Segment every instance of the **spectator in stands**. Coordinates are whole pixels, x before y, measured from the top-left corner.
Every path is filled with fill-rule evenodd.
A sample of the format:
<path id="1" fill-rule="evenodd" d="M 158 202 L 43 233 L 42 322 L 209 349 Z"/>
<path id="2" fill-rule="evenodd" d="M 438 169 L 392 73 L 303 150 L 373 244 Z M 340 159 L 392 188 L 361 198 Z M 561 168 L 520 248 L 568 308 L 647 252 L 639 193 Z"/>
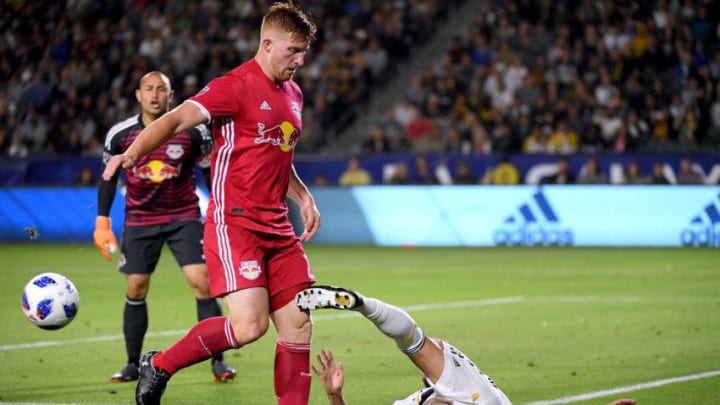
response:
<path id="1" fill-rule="evenodd" d="M 677 184 L 682 185 L 697 185 L 704 184 L 704 175 L 694 170 L 692 166 L 692 163 L 689 159 L 685 158 L 680 161 L 677 177 Z"/>
<path id="2" fill-rule="evenodd" d="M 329 185 L 329 181 L 325 173 L 323 172 L 318 172 L 314 177 L 313 181 L 313 185 L 316 186 L 321 186 L 319 187 L 327 186 Z"/>
<path id="3" fill-rule="evenodd" d="M 372 184 L 372 179 L 368 171 L 362 168 L 360 161 L 357 157 L 351 157 L 348 161 L 346 170 L 341 175 L 339 181 L 339 185 L 344 187 L 351 186 L 359 186 Z"/>
<path id="4" fill-rule="evenodd" d="M 508 155 L 503 155 L 500 160 L 500 163 L 493 168 L 487 171 L 482 181 L 483 184 L 494 185 L 516 185 L 520 183 L 520 173 L 516 166 L 513 164 Z"/>
<path id="5" fill-rule="evenodd" d="M 441 183 L 431 168 L 425 156 L 421 155 L 415 156 L 415 173 L 416 183 L 420 184 L 431 185 L 436 185 Z"/>
<path id="6" fill-rule="evenodd" d="M 548 139 L 548 148 L 551 153 L 564 154 L 570 154 L 574 153 L 578 150 L 579 142 L 578 134 L 573 131 L 567 126 L 567 121 L 561 120 L 557 122 L 554 132 L 553 130 Z"/>
<path id="7" fill-rule="evenodd" d="M 575 184 L 575 177 L 570 169 L 568 161 L 566 157 L 560 157 L 557 162 L 557 171 L 553 174 L 542 179 L 540 184 Z"/>
<path id="8" fill-rule="evenodd" d="M 373 127 L 372 135 L 371 133 L 370 137 L 363 142 L 362 147 L 363 152 L 379 154 L 391 152 L 391 148 L 392 148 L 390 140 L 387 135 L 384 126 L 378 124 Z"/>
<path id="9" fill-rule="evenodd" d="M 655 185 L 665 185 L 670 184 L 664 172 L 664 165 L 658 162 L 653 165 L 652 173 L 649 180 L 649 183 Z"/>
<path id="10" fill-rule="evenodd" d="M 631 185 L 648 184 L 650 179 L 644 176 L 643 177 L 640 167 L 637 162 L 631 161 L 627 166 L 624 173 L 623 179 L 623 183 Z"/>
<path id="11" fill-rule="evenodd" d="M 80 171 L 78 175 L 76 180 L 75 185 L 83 187 L 86 186 L 95 186 L 97 180 L 91 168 L 87 167 L 83 167 Z"/>
<path id="12" fill-rule="evenodd" d="M 428 131 L 413 140 L 411 150 L 415 153 L 441 153 L 446 151 L 446 141 L 442 130 L 437 122 L 428 119 L 429 125 Z"/>
<path id="13" fill-rule="evenodd" d="M 548 144 L 548 140 L 547 136 L 543 132 L 540 125 L 533 126 L 529 136 L 524 140 L 523 145 L 523 152 L 529 154 L 541 154 L 550 152 L 550 148 Z"/>
<path id="14" fill-rule="evenodd" d="M 20 134 L 16 133 L 12 136 L 8 149 L 7 156 L 15 158 L 26 158 L 29 154 L 29 150 L 27 146 L 24 142 Z"/>
<path id="15" fill-rule="evenodd" d="M 647 143 L 650 138 L 651 130 L 649 124 L 640 116 L 636 110 L 629 110 L 627 116 L 625 126 L 628 140 L 630 148 L 628 150 L 636 149 L 639 146 Z"/>
<path id="16" fill-rule="evenodd" d="M 371 76 L 373 80 L 379 80 L 384 72 L 388 64 L 389 57 L 386 49 L 382 47 L 380 41 L 377 37 L 374 36 L 369 39 L 367 48 L 363 52 L 363 56 L 367 63 Z"/>
<path id="17" fill-rule="evenodd" d="M 390 166 L 389 167 L 388 174 L 386 184 L 395 185 L 406 185 L 411 184 L 408 165 L 404 161 L 400 161 Z"/>
<path id="18" fill-rule="evenodd" d="M 464 185 L 474 184 L 478 184 L 478 179 L 477 175 L 473 171 L 469 164 L 466 161 L 462 160 L 457 163 L 454 177 L 453 184 Z"/>
<path id="19" fill-rule="evenodd" d="M 608 179 L 604 172 L 599 168 L 598 162 L 596 158 L 592 157 L 588 157 L 585 164 L 581 169 L 578 178 L 578 183 L 583 184 L 608 184 Z"/>

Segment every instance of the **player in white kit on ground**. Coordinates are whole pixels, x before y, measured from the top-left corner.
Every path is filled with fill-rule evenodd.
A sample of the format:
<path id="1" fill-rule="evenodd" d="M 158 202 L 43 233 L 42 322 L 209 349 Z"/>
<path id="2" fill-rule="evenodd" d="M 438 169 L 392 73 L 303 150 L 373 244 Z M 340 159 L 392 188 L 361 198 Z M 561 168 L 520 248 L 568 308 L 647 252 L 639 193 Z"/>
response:
<path id="1" fill-rule="evenodd" d="M 299 293 L 295 299 L 299 308 L 306 310 L 322 308 L 347 309 L 358 312 L 371 321 L 381 332 L 395 341 L 398 347 L 418 368 L 423 374 L 427 386 L 404 399 L 395 401 L 393 405 L 511 405 L 510 400 L 496 385 L 492 379 L 486 375 L 463 353 L 445 341 L 438 339 L 428 338 L 406 311 L 377 299 L 363 296 L 352 290 L 340 287 L 328 286 L 314 286 Z M 326 389 L 331 405 L 346 405 L 342 393 L 342 368 L 335 363 L 331 352 L 322 352 L 318 357 L 320 369 L 313 367 Z M 340 379 L 339 387 L 334 388 L 332 379 Z"/>

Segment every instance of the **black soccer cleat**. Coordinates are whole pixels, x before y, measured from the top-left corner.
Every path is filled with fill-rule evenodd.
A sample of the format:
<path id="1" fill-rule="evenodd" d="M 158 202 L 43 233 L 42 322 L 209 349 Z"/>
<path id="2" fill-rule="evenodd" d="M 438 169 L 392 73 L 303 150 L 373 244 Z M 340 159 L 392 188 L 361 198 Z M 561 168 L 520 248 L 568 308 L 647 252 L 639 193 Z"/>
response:
<path id="1" fill-rule="evenodd" d="M 318 285 L 305 289 L 296 295 L 296 304 L 300 309 L 307 310 L 312 310 L 320 308 L 347 309 L 353 309 L 363 304 L 361 296 L 352 290 L 336 286 L 322 285 Z"/>
<path id="2" fill-rule="evenodd" d="M 223 360 L 212 359 L 212 367 L 213 381 L 218 382 L 225 382 L 234 379 L 237 373 L 235 369 L 230 366 Z"/>
<path id="3" fill-rule="evenodd" d="M 123 383 L 138 380 L 139 376 L 139 369 L 138 365 L 132 363 L 128 363 L 123 369 L 116 373 L 111 376 L 111 383 Z"/>
<path id="4" fill-rule="evenodd" d="M 158 405 L 166 387 L 167 383 L 171 376 L 166 372 L 159 369 L 152 364 L 152 359 L 160 352 L 156 351 L 150 351 L 141 358 L 139 370 L 139 378 L 136 389 L 135 396 L 137 405 Z"/>

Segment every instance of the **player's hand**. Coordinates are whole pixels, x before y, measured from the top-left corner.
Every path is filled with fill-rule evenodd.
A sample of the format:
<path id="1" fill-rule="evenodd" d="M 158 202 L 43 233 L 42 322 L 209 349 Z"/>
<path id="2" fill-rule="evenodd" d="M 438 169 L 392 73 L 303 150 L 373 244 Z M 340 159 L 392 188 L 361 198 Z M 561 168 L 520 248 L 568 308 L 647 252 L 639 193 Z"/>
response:
<path id="1" fill-rule="evenodd" d="M 93 236 L 95 245 L 100 252 L 107 261 L 111 261 L 111 253 L 115 253 L 117 250 L 117 240 L 111 228 L 111 222 L 109 217 L 105 216 L 97 216 L 95 230 Z"/>
<path id="2" fill-rule="evenodd" d="M 115 174 L 122 168 L 126 169 L 131 167 L 135 165 L 135 159 L 128 155 L 124 154 L 115 155 L 110 158 L 106 165 L 102 175 L 103 180 L 110 181 Z"/>
<path id="3" fill-rule="evenodd" d="M 633 399 L 621 399 L 614 401 L 607 404 L 608 405 L 635 405 L 637 402 L 637 400 Z"/>
<path id="4" fill-rule="evenodd" d="M 315 235 L 320 227 L 321 221 L 320 213 L 315 204 L 314 199 L 310 198 L 306 202 L 302 204 L 301 210 L 301 214 L 304 226 L 304 231 L 300 238 L 303 242 L 311 240 Z"/>
<path id="5" fill-rule="evenodd" d="M 344 373 L 343 364 L 335 362 L 333 354 L 331 351 L 323 349 L 317 356 L 318 367 L 312 364 L 312 369 L 320 381 L 328 396 L 334 396 L 342 398 L 342 390 L 344 383 Z"/>

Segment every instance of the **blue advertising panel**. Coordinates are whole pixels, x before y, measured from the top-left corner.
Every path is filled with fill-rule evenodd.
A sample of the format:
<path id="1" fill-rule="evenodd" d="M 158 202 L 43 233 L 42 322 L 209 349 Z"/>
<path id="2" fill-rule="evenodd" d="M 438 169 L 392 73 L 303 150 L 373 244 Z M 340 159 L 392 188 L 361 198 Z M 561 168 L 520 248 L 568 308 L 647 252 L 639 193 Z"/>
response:
<path id="1" fill-rule="evenodd" d="M 349 188 L 321 187 L 312 189 L 323 218 L 321 229 L 312 243 L 323 244 L 360 244 L 386 246 L 601 246 L 720 247 L 720 186 L 608 186 L 374 186 Z M 0 241 L 29 241 L 33 230 L 37 230 L 38 242 L 91 242 L 96 210 L 97 189 L 68 187 L 64 188 L 0 188 Z M 115 234 L 120 236 L 124 212 L 124 194 L 122 189 L 117 193 L 111 214 Z M 293 208 L 290 217 L 300 233 L 302 225 L 298 212 Z M 198 189 L 202 210 L 207 207 L 208 195 Z"/>
<path id="2" fill-rule="evenodd" d="M 720 246 L 720 188 L 703 186 L 591 186 L 499 187 L 481 186 L 429 187 L 412 186 L 408 187 L 355 187 L 352 191 L 373 234 L 373 242 L 379 245 L 396 246 L 408 245 L 429 246 Z M 332 227 L 337 218 L 326 218 L 323 225 Z"/>

